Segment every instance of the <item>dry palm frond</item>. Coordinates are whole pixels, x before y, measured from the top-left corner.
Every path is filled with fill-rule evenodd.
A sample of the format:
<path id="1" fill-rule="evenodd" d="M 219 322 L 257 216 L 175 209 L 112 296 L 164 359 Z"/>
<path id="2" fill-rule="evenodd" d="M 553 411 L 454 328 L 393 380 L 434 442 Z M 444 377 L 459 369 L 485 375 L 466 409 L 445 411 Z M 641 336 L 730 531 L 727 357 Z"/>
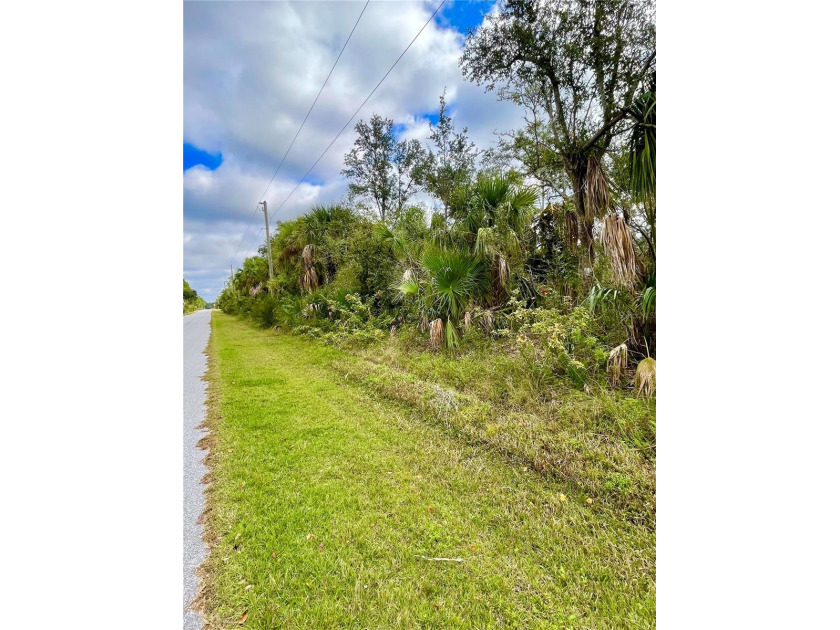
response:
<path id="1" fill-rule="evenodd" d="M 314 255 L 314 246 L 309 244 L 304 247 L 301 255 L 304 271 L 301 281 L 301 285 L 304 290 L 311 292 L 319 286 L 320 282 L 317 272 L 313 263 Z"/>
<path id="2" fill-rule="evenodd" d="M 579 238 L 578 218 L 574 211 L 565 211 L 565 221 L 567 240 L 568 246 L 572 249 L 576 248 Z"/>
<path id="3" fill-rule="evenodd" d="M 486 332 L 491 333 L 493 329 L 493 316 L 491 311 L 485 311 L 482 317 L 480 322 L 482 326 Z"/>
<path id="4" fill-rule="evenodd" d="M 318 275 L 314 267 L 314 266 L 309 265 L 304 272 L 302 280 L 302 285 L 304 289 L 311 292 L 319 286 L 319 280 Z"/>
<path id="5" fill-rule="evenodd" d="M 405 271 L 403 275 L 403 282 L 409 282 L 413 280 L 414 280 L 414 275 L 412 270 L 409 266 Z"/>
<path id="6" fill-rule="evenodd" d="M 426 314 L 423 314 L 420 319 L 419 324 L 418 324 L 421 331 L 425 333 L 429 328 L 429 322 L 428 318 Z"/>
<path id="7" fill-rule="evenodd" d="M 443 339 L 443 324 L 442 319 L 439 318 L 430 323 L 430 341 L 433 348 L 438 348 L 442 345 Z"/>
<path id="8" fill-rule="evenodd" d="M 499 281 L 500 285 L 504 287 L 506 285 L 509 275 L 509 267 L 507 262 L 501 254 L 498 258 L 498 273 Z"/>
<path id="9" fill-rule="evenodd" d="M 601 242 L 609 256 L 612 269 L 618 283 L 627 288 L 632 288 L 636 278 L 636 259 L 632 236 L 627 225 L 621 215 L 608 215 L 604 220 L 604 225 L 600 235 Z"/>
<path id="10" fill-rule="evenodd" d="M 314 250 L 314 246 L 308 243 L 304 248 L 301 255 L 303 264 L 307 266 L 312 265 Z"/>
<path id="11" fill-rule="evenodd" d="M 589 219 L 604 217 L 610 206 L 610 200 L 609 185 L 601 164 L 597 157 L 590 155 L 587 166 L 586 179 L 586 212 Z"/>
<path id="12" fill-rule="evenodd" d="M 466 311 L 466 312 L 464 316 L 464 328 L 468 330 L 471 326 L 472 317 L 470 311 Z"/>
<path id="13" fill-rule="evenodd" d="M 608 373 L 609 371 L 611 381 L 614 385 L 619 383 L 623 372 L 627 365 L 627 357 L 628 349 L 626 344 L 622 343 L 611 350 L 609 354 L 608 363 Z"/>
<path id="14" fill-rule="evenodd" d="M 476 233 L 474 249 L 475 253 L 480 255 L 491 254 L 497 249 L 495 242 L 495 234 L 493 229 L 488 227 L 482 227 L 478 229 Z"/>
<path id="15" fill-rule="evenodd" d="M 648 396 L 653 395 L 656 390 L 656 363 L 655 359 L 649 357 L 642 360 L 637 367 L 635 377 L 635 386 L 639 395 Z"/>
<path id="16" fill-rule="evenodd" d="M 257 296 L 256 295 L 262 290 L 262 285 L 260 282 L 249 290 L 249 292 L 252 298 Z"/>

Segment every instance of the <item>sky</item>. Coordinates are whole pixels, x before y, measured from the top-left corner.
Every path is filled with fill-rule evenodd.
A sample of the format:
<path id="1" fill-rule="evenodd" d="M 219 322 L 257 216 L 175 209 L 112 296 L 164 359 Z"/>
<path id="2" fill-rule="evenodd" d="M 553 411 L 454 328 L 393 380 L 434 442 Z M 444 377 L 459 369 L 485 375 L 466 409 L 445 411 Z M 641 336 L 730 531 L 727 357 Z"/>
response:
<path id="1" fill-rule="evenodd" d="M 300 216 L 315 205 L 337 201 L 347 193 L 347 181 L 341 174 L 344 156 L 353 145 L 355 122 L 377 113 L 394 119 L 402 137 L 428 141 L 430 119 L 436 119 L 440 94 L 446 89 L 447 104 L 458 128 L 469 127 L 468 135 L 481 150 L 496 145 L 495 132 L 521 127 L 523 113 L 511 103 L 498 101 L 496 95 L 464 80 L 458 62 L 469 27 L 480 27 L 484 14 L 494 9 L 491 1 L 449 0 L 306 179 L 282 205 L 293 189 L 432 14 L 439 2 L 416 1 L 370 2 L 301 133 L 268 190 L 264 193 L 364 6 L 363 1 L 251 2 L 190 1 L 184 3 L 184 277 L 205 300 L 214 301 L 230 274 L 265 241 L 263 213 L 254 211 L 259 201 L 267 201 L 273 233 L 277 222 Z M 432 201 L 421 195 L 416 201 Z"/>

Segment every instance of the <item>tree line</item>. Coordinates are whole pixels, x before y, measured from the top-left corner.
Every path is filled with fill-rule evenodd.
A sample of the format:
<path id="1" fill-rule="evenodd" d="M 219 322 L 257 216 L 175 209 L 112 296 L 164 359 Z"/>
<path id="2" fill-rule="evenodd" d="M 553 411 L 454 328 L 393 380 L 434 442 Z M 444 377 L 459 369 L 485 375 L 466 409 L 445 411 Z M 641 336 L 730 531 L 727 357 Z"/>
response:
<path id="1" fill-rule="evenodd" d="M 527 122 L 522 128 L 501 132 L 497 146 L 479 153 L 465 128 L 457 129 L 443 93 L 436 121 L 429 124 L 427 143 L 399 138 L 393 120 L 377 114 L 356 124 L 354 145 L 344 160 L 349 195 L 339 204 L 315 207 L 299 218 L 279 223 L 270 243 L 276 277 L 269 282 L 266 251 L 245 260 L 216 302 L 224 311 L 250 315 L 267 326 L 280 326 L 311 334 L 350 334 L 371 339 L 409 329 L 431 347 L 457 350 L 468 336 L 503 344 L 508 337 L 556 357 L 555 367 L 585 386 L 588 379 L 602 377 L 618 382 L 626 368 L 637 366 L 637 388 L 651 393 L 655 376 L 656 233 L 655 164 L 656 145 L 655 20 L 653 2 L 620 0 L 508 1 L 481 28 L 470 31 L 460 62 L 464 77 L 521 106 Z M 415 200 L 421 190 L 435 200 L 431 209 Z"/>
<path id="2" fill-rule="evenodd" d="M 183 281 L 183 315 L 207 308 L 207 304 L 189 284 L 184 278 Z"/>

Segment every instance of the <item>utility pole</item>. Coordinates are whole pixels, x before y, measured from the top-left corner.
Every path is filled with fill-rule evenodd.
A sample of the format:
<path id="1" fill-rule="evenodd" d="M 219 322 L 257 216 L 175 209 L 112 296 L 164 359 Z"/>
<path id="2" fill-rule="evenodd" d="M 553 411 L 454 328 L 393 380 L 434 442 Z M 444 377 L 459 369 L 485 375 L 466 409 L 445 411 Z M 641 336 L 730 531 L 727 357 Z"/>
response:
<path id="1" fill-rule="evenodd" d="M 261 203 L 265 218 L 266 240 L 267 253 L 269 270 L 269 279 L 272 280 L 274 276 L 273 275 L 273 266 L 270 243 L 269 221 L 268 216 L 267 207 L 267 203 L 263 200 Z"/>

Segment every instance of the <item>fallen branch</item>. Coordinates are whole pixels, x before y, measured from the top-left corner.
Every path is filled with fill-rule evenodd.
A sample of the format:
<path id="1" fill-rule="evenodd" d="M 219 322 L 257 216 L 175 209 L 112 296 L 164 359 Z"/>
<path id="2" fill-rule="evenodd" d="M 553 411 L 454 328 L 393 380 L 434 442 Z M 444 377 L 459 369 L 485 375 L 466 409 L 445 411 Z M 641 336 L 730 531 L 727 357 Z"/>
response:
<path id="1" fill-rule="evenodd" d="M 465 560 L 462 558 L 447 558 L 429 557 L 422 555 L 414 555 L 417 557 L 431 561 L 441 561 L 458 562 L 462 562 Z"/>

